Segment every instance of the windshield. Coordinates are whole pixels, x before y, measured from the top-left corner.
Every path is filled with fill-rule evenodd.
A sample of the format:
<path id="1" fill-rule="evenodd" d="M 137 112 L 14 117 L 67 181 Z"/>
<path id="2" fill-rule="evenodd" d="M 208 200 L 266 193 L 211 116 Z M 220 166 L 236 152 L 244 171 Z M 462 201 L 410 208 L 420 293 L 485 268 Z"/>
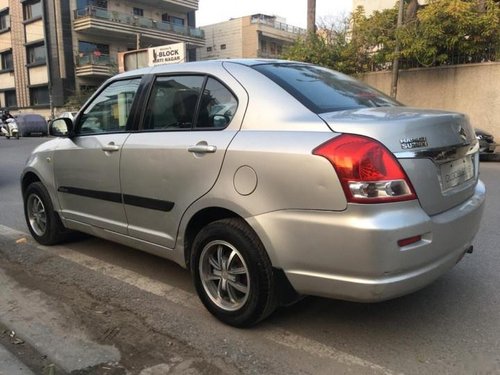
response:
<path id="1" fill-rule="evenodd" d="M 317 114 L 358 108 L 375 107 L 400 106 L 400 104 L 389 97 L 378 91 L 346 75 L 322 67 L 293 63 L 258 64 L 252 67 L 274 81 L 308 108 Z"/>

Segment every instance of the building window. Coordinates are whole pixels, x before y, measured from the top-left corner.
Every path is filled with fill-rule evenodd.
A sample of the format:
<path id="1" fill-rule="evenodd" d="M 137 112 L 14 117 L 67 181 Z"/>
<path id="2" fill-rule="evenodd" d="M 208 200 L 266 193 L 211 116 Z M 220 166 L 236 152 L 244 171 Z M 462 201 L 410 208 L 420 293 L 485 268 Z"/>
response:
<path id="1" fill-rule="evenodd" d="M 4 91 L 5 105 L 5 107 L 17 107 L 16 91 L 14 90 Z"/>
<path id="2" fill-rule="evenodd" d="M 182 18 L 174 16 L 171 16 L 166 13 L 164 14 L 162 14 L 162 21 L 164 22 L 168 22 L 172 24 L 180 26 L 184 26 L 185 22 L 186 21 Z"/>
<path id="3" fill-rule="evenodd" d="M 33 1 L 27 2 L 23 4 L 24 18 L 24 20 L 29 20 L 38 18 L 42 17 L 43 12 L 42 11 L 42 4 L 40 0 L 38 1 Z"/>
<path id="4" fill-rule="evenodd" d="M 1 66 L 1 70 L 13 70 L 13 55 L 11 49 L 10 51 L 4 52 L 0 54 Z"/>
<path id="5" fill-rule="evenodd" d="M 138 8 L 134 7 L 133 10 L 133 15 L 138 16 L 139 16 L 143 17 L 144 15 L 144 10 L 142 8 Z"/>
<path id="6" fill-rule="evenodd" d="M 226 48 L 226 44 L 221 44 L 220 48 L 221 50 L 225 50 Z"/>
<path id="7" fill-rule="evenodd" d="M 48 87 L 32 87 L 34 88 L 30 88 L 30 101 L 32 106 L 49 104 L 49 94 Z"/>
<path id="8" fill-rule="evenodd" d="M 211 52 L 212 51 L 212 47 L 208 47 L 206 48 L 207 52 Z"/>
<path id="9" fill-rule="evenodd" d="M 8 10 L 1 13 L 0 14 L 0 32 L 6 30 L 10 28 L 10 17 L 9 12 Z"/>
<path id="10" fill-rule="evenodd" d="M 173 16 L 170 16 L 170 22 L 175 25 L 184 26 L 185 20 L 182 18 L 177 17 Z"/>
<path id="11" fill-rule="evenodd" d="M 45 46 L 46 45 L 43 44 L 39 45 L 27 46 L 27 63 L 28 65 L 33 64 L 45 64 L 46 62 L 46 51 Z"/>

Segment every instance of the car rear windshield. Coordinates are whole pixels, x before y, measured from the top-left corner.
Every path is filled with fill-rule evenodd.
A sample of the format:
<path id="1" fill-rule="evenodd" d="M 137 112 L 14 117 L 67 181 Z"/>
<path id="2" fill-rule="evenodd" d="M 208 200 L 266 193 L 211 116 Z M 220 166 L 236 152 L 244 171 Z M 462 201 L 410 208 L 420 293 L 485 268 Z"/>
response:
<path id="1" fill-rule="evenodd" d="M 384 94 L 346 75 L 317 66 L 292 63 L 279 63 L 275 64 L 262 64 L 253 66 L 253 68 L 271 79 L 312 111 L 318 114 L 337 111 L 370 107 L 379 107 L 396 106 L 400 104 Z"/>

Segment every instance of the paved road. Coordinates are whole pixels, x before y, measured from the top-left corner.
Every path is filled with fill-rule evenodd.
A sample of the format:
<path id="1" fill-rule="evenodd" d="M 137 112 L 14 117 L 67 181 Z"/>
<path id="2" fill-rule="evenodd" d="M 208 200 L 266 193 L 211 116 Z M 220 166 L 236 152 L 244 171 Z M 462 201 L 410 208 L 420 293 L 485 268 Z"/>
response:
<path id="1" fill-rule="evenodd" d="M 500 374 L 500 271 L 500 231 L 500 163 L 481 163 L 481 177 L 488 187 L 488 203 L 480 232 L 475 242 L 475 251 L 434 284 L 412 295 L 379 304 L 360 304 L 316 298 L 307 298 L 292 307 L 281 309 L 262 324 L 250 330 L 238 330 L 221 325 L 206 312 L 196 298 L 188 273 L 170 262 L 121 246 L 92 238 L 86 238 L 62 246 L 47 248 L 33 243 L 25 233 L 18 183 L 18 175 L 30 149 L 34 148 L 40 139 L 5 140 L 0 137 L 0 286 L 0 322 L 7 332 L 14 330 L 25 343 L 17 345 L 0 329 L 0 343 L 36 373 L 53 363 L 58 374 L 75 371 L 81 374 L 186 374 L 240 373 L 249 374 L 344 374 L 429 374 L 442 373 L 465 374 Z"/>

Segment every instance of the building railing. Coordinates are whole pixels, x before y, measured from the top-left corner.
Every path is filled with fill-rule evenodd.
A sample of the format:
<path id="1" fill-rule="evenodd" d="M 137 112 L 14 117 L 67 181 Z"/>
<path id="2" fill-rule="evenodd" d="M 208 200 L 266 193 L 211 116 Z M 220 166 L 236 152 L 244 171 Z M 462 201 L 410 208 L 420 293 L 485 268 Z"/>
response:
<path id="1" fill-rule="evenodd" d="M 76 57 L 76 65 L 79 66 L 91 65 L 110 66 L 115 65 L 111 58 L 109 54 L 103 54 L 96 51 L 88 53 L 80 52 Z"/>
<path id="2" fill-rule="evenodd" d="M 251 23 L 255 24 L 256 23 L 261 24 L 272 27 L 276 29 L 295 34 L 302 35 L 307 34 L 307 30 L 299 27 L 276 21 L 271 17 L 263 17 L 260 15 L 254 15 L 251 19 Z"/>
<path id="3" fill-rule="evenodd" d="M 122 24 L 167 32 L 172 32 L 201 39 L 204 39 L 204 33 L 202 29 L 188 27 L 150 18 L 112 11 L 106 9 L 93 6 L 90 6 L 73 11 L 75 20 L 80 18 L 89 17 L 106 20 Z"/>

